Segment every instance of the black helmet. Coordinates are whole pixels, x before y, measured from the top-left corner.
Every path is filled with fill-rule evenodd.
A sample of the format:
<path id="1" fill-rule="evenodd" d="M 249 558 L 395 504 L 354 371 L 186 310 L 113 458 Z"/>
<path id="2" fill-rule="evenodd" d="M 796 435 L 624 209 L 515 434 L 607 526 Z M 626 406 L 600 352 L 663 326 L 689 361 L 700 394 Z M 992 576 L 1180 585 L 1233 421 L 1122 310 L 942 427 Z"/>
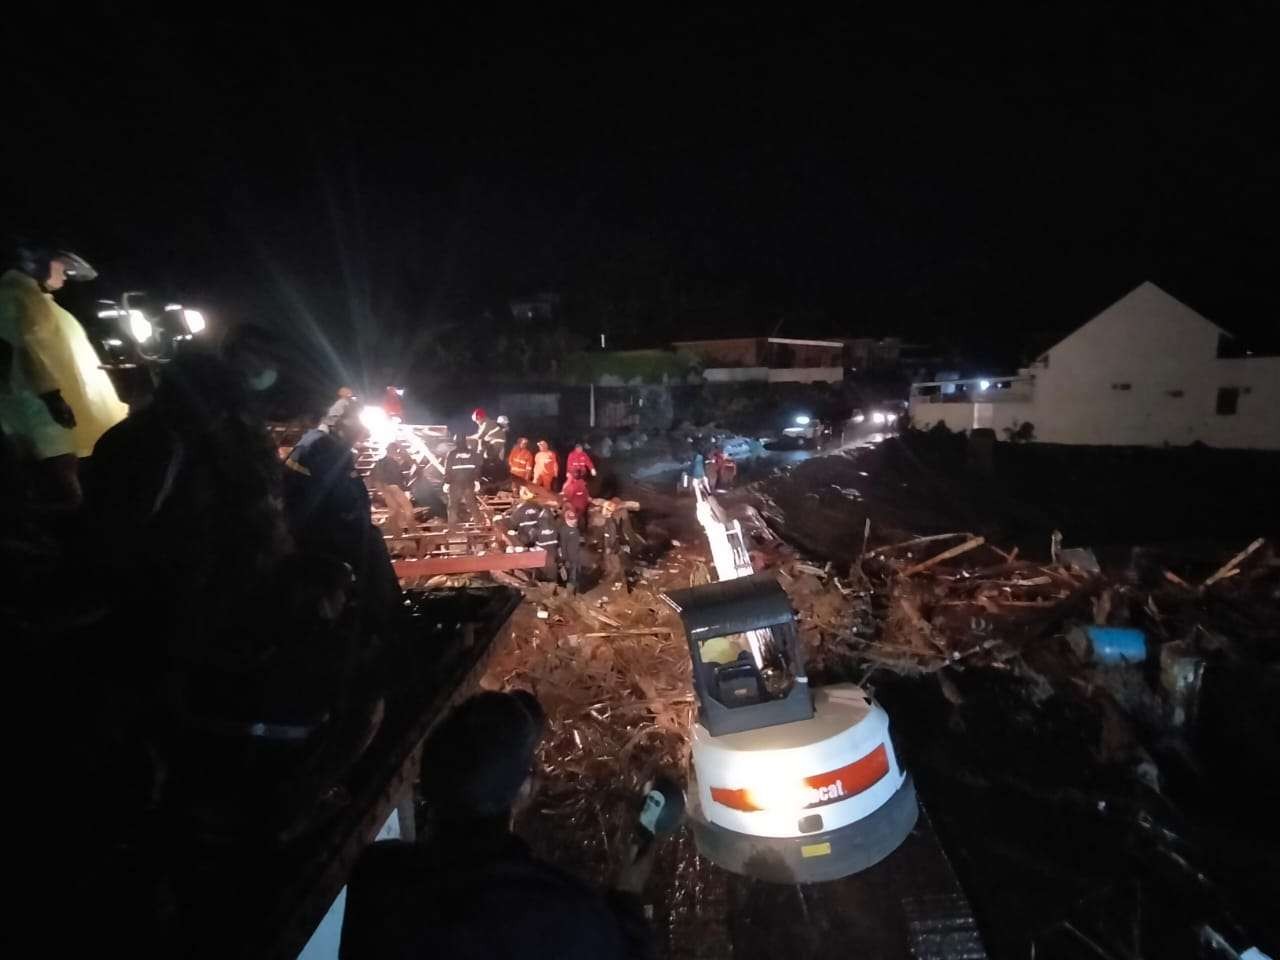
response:
<path id="1" fill-rule="evenodd" d="M 12 243 L 11 260 L 14 267 L 41 282 L 48 278 L 51 261 L 62 261 L 68 280 L 87 281 L 97 278 L 97 272 L 89 263 L 77 254 L 55 244 L 36 242 L 25 239 L 18 239 Z"/>

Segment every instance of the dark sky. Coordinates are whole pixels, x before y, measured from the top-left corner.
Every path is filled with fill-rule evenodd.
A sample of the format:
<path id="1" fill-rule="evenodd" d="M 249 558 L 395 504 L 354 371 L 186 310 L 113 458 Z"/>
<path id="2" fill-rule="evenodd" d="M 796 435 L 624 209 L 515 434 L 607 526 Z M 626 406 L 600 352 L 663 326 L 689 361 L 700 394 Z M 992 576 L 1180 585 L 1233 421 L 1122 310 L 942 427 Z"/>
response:
<path id="1" fill-rule="evenodd" d="M 332 344 L 401 342 L 418 327 L 460 337 L 513 294 L 548 288 L 562 292 L 569 320 L 587 333 L 606 327 L 620 344 L 777 330 L 784 334 L 891 334 L 1001 344 L 1080 322 L 1143 279 L 1153 279 L 1226 327 L 1274 329 L 1278 314 L 1275 22 L 1265 2 L 1201 5 L 1087 3 L 1049 5 L 979 22 L 970 4 L 947 16 L 854 3 L 832 20 L 735 13 L 601 15 L 580 21 L 500 18 L 495 11 L 444 20 L 431 6 L 342 5 L 340 18 L 300 4 L 286 12 L 172 4 L 144 17 L 122 3 L 8 28 L 4 70 L 11 71 L 2 217 L 20 230 L 52 230 L 77 245 L 102 268 L 101 294 L 129 285 L 155 286 L 206 304 L 214 314 L 321 332 Z"/>

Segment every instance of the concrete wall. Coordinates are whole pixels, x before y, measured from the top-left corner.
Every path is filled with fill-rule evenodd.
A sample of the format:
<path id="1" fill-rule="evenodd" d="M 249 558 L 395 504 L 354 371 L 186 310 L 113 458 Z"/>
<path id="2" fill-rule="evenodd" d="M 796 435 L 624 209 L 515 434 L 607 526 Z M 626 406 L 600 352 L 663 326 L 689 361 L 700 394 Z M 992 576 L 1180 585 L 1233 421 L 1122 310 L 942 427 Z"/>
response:
<path id="1" fill-rule="evenodd" d="M 840 382 L 843 378 L 844 372 L 842 367 L 816 367 L 772 368 L 767 370 L 767 379 L 771 382 L 792 382 L 801 383 L 824 382 Z"/>
<path id="2" fill-rule="evenodd" d="M 977 403 L 959 402 L 930 402 L 929 398 L 913 397 L 909 409 L 912 424 L 915 428 L 926 430 L 935 426 L 940 422 L 954 432 L 965 432 L 977 428 L 989 428 L 995 430 L 998 437 L 1005 438 L 1005 430 L 1015 430 L 1023 421 L 1035 422 L 1033 404 L 1027 401 L 981 402 Z"/>
<path id="3" fill-rule="evenodd" d="M 726 338 L 724 339 L 672 343 L 678 350 L 689 353 L 701 359 L 706 366 L 719 367 L 754 367 L 763 364 L 764 338 Z"/>
<path id="4" fill-rule="evenodd" d="M 1027 416 L 1035 425 L 1035 439 L 1047 442 L 1108 445 L 1184 445 L 1197 441 L 1216 447 L 1280 449 L 1280 358 L 1216 359 L 1220 329 L 1151 283 L 1144 283 L 1053 348 L 1031 368 L 1035 376 L 1033 411 Z M 1215 413 L 1219 388 L 1240 388 L 1237 414 L 1222 415 Z"/>
<path id="5" fill-rule="evenodd" d="M 764 382 L 770 380 L 770 370 L 766 367 L 751 367 L 723 367 L 705 368 L 702 373 L 704 381 L 716 383 L 747 382 L 755 381 Z"/>
<path id="6" fill-rule="evenodd" d="M 798 341 L 789 341 L 784 338 L 771 338 L 766 343 L 764 349 L 764 363 L 772 369 L 787 368 L 826 368 L 843 366 L 843 345 L 839 343 L 830 344 Z"/>

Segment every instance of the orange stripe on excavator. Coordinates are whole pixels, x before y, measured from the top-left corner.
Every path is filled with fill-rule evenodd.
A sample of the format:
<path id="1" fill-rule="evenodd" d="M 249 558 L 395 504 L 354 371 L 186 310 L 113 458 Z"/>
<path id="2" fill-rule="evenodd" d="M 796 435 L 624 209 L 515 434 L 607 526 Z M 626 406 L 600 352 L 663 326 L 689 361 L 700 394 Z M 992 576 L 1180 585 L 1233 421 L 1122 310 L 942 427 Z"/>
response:
<path id="1" fill-rule="evenodd" d="M 733 789 L 718 787 L 712 787 L 710 792 L 713 801 L 730 808 L 746 812 L 754 812 L 762 809 L 751 802 L 748 791 L 744 789 Z"/>
<path id="2" fill-rule="evenodd" d="M 836 770 L 806 778 L 805 785 L 816 790 L 839 785 L 839 795 L 826 800 L 820 800 L 807 805 L 806 809 L 846 799 L 868 789 L 889 773 L 889 766 L 886 748 L 882 743 L 870 753 L 856 761 Z M 741 788 L 733 789 L 713 786 L 710 791 L 712 800 L 730 808 L 745 812 L 756 812 L 764 809 L 751 801 L 750 790 Z"/>

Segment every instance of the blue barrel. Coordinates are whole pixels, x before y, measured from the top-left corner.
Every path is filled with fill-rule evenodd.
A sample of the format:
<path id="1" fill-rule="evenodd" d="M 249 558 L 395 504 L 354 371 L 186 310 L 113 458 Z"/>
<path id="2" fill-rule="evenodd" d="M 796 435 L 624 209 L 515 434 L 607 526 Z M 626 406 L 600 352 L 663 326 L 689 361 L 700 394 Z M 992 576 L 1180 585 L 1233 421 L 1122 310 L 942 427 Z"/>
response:
<path id="1" fill-rule="evenodd" d="M 1076 647 L 1085 646 L 1094 662 L 1107 664 L 1130 663 L 1137 663 L 1145 661 L 1147 653 L 1145 633 L 1140 629 L 1124 627 L 1086 626 L 1078 629 L 1077 637 L 1083 633 L 1084 644 L 1072 644 Z"/>

